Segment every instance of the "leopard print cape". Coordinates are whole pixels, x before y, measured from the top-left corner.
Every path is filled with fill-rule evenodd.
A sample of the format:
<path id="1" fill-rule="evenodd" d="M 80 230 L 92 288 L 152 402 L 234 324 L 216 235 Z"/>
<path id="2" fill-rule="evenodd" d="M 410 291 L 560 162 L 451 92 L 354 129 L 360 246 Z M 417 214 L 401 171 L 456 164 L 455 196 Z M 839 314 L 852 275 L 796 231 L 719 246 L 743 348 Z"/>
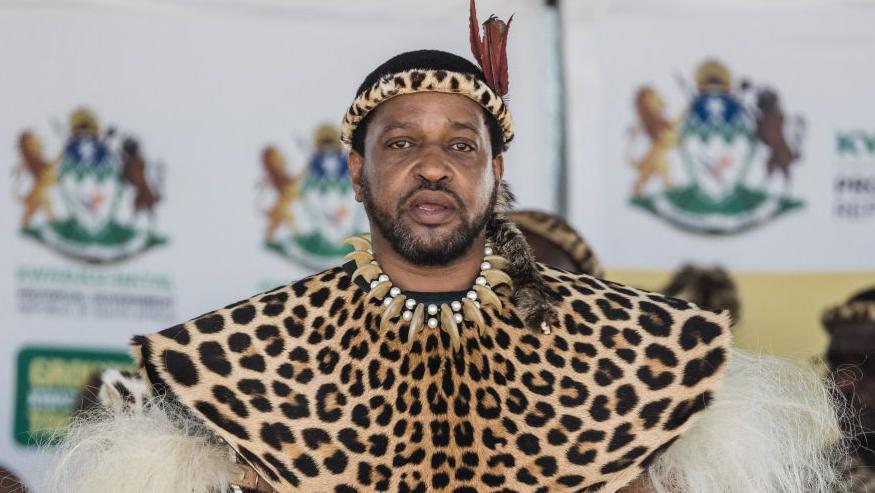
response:
<path id="1" fill-rule="evenodd" d="M 481 335 L 467 322 L 461 324 L 462 349 L 454 352 L 449 336 L 438 329 L 424 329 L 408 340 L 405 328 L 393 323 L 385 332 L 379 331 L 381 304 L 341 266 L 249 298 L 153 334 L 136 337 L 131 348 L 145 378 L 157 394 L 172 394 L 239 454 L 278 492 L 452 491 L 457 492 L 608 492 L 628 484 L 694 423 L 720 384 L 729 354 L 729 314 L 709 312 L 687 302 L 584 275 L 576 275 L 537 264 L 537 268 L 555 302 L 559 322 L 548 335 L 526 327 L 509 293 L 497 289 L 504 309 L 483 308 L 487 331 Z"/>

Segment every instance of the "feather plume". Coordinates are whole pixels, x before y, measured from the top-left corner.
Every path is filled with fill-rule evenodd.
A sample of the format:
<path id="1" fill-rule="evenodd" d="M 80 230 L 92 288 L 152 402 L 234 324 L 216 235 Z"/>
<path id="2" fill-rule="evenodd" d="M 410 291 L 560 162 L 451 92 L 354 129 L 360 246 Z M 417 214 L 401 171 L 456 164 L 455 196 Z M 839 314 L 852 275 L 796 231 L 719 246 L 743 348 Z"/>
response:
<path id="1" fill-rule="evenodd" d="M 470 42 L 473 56 L 482 69 L 487 83 L 498 96 L 503 97 L 507 96 L 509 83 L 508 77 L 507 46 L 507 40 L 511 23 L 513 19 L 513 14 L 509 19 L 507 23 L 492 14 L 483 24 L 484 31 L 481 37 L 475 4 L 475 0 L 470 0 L 469 16 Z"/>

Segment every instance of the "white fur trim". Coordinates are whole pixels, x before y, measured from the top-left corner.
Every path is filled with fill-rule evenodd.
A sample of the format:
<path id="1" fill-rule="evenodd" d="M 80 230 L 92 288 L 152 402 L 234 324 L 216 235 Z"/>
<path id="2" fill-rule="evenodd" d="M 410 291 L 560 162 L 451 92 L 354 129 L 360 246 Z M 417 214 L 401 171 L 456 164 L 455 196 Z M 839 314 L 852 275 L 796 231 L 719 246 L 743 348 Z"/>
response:
<path id="1" fill-rule="evenodd" d="M 71 428 L 57 451 L 57 461 L 47 476 L 46 483 L 40 491 L 47 493 L 213 493 L 227 491 L 237 469 L 231 461 L 228 447 L 216 443 L 195 423 L 162 405 L 147 405 L 142 413 L 135 414 L 100 411 L 79 420 Z"/>
<path id="2" fill-rule="evenodd" d="M 816 372 L 773 357 L 756 356 L 734 349 L 723 384 L 715 394 L 714 400 L 693 427 L 684 434 L 650 467 L 649 474 L 656 493 L 823 493 L 836 491 L 837 463 L 845 453 L 839 422 L 843 418 L 829 387 Z"/>
<path id="3" fill-rule="evenodd" d="M 107 369 L 101 373 L 101 384 L 97 396 L 99 403 L 106 408 L 115 413 L 132 412 L 140 412 L 145 406 L 150 396 L 150 392 L 142 378 L 136 374 L 124 374 L 116 369 Z"/>

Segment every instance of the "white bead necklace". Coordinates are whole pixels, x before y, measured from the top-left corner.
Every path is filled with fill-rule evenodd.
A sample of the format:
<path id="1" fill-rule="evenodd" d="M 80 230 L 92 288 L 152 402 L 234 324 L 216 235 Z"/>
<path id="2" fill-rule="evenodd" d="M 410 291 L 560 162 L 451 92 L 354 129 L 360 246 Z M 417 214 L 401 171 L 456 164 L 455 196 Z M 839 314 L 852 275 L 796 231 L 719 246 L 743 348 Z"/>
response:
<path id="1" fill-rule="evenodd" d="M 439 304 L 431 303 L 427 305 L 403 294 L 400 288 L 393 285 L 388 275 L 383 272 L 373 255 L 369 233 L 347 238 L 344 242 L 355 249 L 345 257 L 354 261 L 357 266 L 352 278 L 362 277 L 370 285 L 370 295 L 382 300 L 383 308 L 379 329 L 383 332 L 394 319 L 399 319 L 408 324 L 408 341 L 425 326 L 433 329 L 439 327 L 450 335 L 454 350 L 459 350 L 461 346 L 461 338 L 459 332 L 459 325 L 466 321 L 472 322 L 481 336 L 486 328 L 481 311 L 481 305 L 493 305 L 497 310 L 502 310 L 502 303 L 492 288 L 504 284 L 511 286 L 513 281 L 503 270 L 509 264 L 508 260 L 495 254 L 493 249 L 488 243 L 484 250 L 484 259 L 480 266 L 480 272 L 470 290 L 459 300 Z"/>

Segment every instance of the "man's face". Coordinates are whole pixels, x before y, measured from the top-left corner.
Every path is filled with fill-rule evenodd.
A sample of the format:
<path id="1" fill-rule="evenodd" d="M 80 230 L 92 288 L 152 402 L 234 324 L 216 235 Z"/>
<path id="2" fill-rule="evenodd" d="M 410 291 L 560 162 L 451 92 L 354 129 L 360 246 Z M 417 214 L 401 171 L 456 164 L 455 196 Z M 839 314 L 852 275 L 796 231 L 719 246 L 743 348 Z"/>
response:
<path id="1" fill-rule="evenodd" d="M 385 238 L 396 252 L 410 262 L 425 265 L 440 265 L 451 261 L 465 253 L 480 234 L 494 206 L 498 183 L 503 173 L 503 157 L 491 157 L 489 133 L 482 107 L 465 96 L 451 94 L 426 92 L 395 97 L 381 104 L 370 117 L 365 138 L 364 157 L 353 151 L 348 158 L 355 194 L 364 204 L 372 226 Z"/>

